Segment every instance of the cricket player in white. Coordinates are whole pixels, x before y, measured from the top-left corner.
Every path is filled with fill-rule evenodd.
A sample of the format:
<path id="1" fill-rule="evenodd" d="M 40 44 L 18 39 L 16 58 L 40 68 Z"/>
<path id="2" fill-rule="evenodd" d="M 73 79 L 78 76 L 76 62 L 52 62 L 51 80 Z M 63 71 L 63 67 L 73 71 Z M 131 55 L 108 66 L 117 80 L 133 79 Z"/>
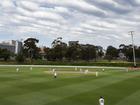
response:
<path id="1" fill-rule="evenodd" d="M 19 70 L 19 68 L 16 68 L 17 73 Z"/>
<path id="2" fill-rule="evenodd" d="M 99 100 L 99 105 L 104 105 L 104 98 L 101 96 Z"/>
<path id="3" fill-rule="evenodd" d="M 80 71 L 82 74 L 82 69 L 80 67 Z"/>
<path id="4" fill-rule="evenodd" d="M 96 74 L 96 77 L 98 77 L 98 72 L 94 73 Z"/>
<path id="5" fill-rule="evenodd" d="M 30 70 L 32 70 L 32 67 L 30 67 Z"/>
<path id="6" fill-rule="evenodd" d="M 57 77 L 57 73 L 55 72 L 54 74 L 54 78 L 56 78 Z"/>
<path id="7" fill-rule="evenodd" d="M 53 74 L 55 71 L 55 69 L 52 69 Z"/>
<path id="8" fill-rule="evenodd" d="M 88 72 L 88 70 L 89 69 L 85 70 L 85 74 L 89 73 Z"/>

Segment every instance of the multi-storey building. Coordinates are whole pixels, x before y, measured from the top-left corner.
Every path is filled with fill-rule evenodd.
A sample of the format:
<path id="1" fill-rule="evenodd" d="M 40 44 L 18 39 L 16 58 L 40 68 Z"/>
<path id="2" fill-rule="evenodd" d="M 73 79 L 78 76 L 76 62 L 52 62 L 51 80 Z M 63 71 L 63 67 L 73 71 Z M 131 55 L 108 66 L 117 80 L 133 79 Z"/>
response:
<path id="1" fill-rule="evenodd" d="M 6 49 L 15 54 L 17 54 L 21 52 L 22 48 L 22 42 L 13 40 L 11 41 L 5 42 L 1 42 L 0 45 L 1 50 L 2 49 Z"/>

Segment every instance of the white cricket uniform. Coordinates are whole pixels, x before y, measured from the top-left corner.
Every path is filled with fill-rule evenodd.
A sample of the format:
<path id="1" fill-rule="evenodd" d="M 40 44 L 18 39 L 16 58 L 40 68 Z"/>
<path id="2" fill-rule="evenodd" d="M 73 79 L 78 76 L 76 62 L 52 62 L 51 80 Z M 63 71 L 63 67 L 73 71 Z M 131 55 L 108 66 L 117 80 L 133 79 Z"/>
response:
<path id="1" fill-rule="evenodd" d="M 96 77 L 98 77 L 98 72 L 96 72 Z"/>
<path id="2" fill-rule="evenodd" d="M 104 105 L 104 99 L 102 98 L 99 99 L 99 104 L 102 105 Z"/>
<path id="3" fill-rule="evenodd" d="M 57 76 L 57 73 L 55 71 L 54 76 Z"/>
<path id="4" fill-rule="evenodd" d="M 52 69 L 53 74 L 55 71 L 55 69 Z"/>
<path id="5" fill-rule="evenodd" d="M 54 75 L 55 79 L 57 77 L 57 73 L 55 71 Z"/>
<path id="6" fill-rule="evenodd" d="M 17 68 L 16 70 L 18 73 L 19 69 L 19 68 Z"/>

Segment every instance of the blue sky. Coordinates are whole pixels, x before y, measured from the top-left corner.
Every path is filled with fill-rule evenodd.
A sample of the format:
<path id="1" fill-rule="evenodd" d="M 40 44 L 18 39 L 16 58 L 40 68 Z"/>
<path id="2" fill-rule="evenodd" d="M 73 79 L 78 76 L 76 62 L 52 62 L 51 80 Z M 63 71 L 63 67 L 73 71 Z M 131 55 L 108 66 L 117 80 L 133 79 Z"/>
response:
<path id="1" fill-rule="evenodd" d="M 140 46 L 140 8 L 140 0 L 2 0 L 0 3 L 0 41 L 16 39 L 17 40 L 25 39 L 29 37 L 33 37 L 40 40 L 39 45 L 42 46 L 50 46 L 53 40 L 58 37 L 62 37 L 63 41 L 67 42 L 70 40 L 78 40 L 82 43 L 86 44 L 87 43 L 96 45 L 100 45 L 106 48 L 108 45 L 112 45 L 116 47 L 123 43 L 126 44 L 131 44 L 131 38 L 128 34 L 129 31 L 135 31 L 134 36 L 135 44 Z"/>

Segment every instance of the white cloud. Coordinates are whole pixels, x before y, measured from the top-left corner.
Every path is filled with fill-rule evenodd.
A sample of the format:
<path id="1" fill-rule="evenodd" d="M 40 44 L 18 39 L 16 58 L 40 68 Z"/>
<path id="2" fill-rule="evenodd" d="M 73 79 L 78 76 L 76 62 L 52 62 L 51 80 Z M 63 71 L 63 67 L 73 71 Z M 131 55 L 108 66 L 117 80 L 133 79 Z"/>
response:
<path id="1" fill-rule="evenodd" d="M 38 4 L 33 2 L 27 1 L 22 0 L 24 1 L 19 1 L 17 4 L 23 8 L 33 11 L 39 10 L 40 9 Z"/>
<path id="2" fill-rule="evenodd" d="M 36 12 L 35 12 L 31 15 L 34 17 L 40 18 L 43 19 L 48 19 L 46 18 L 51 19 L 59 20 L 64 18 L 60 16 L 60 15 L 46 11 L 38 11 Z"/>
<path id="3" fill-rule="evenodd" d="M 140 0 L 135 0 L 138 5 L 140 5 Z"/>
<path id="4" fill-rule="evenodd" d="M 60 7 L 55 7 L 55 11 L 61 13 L 68 13 L 69 11 L 67 8 L 63 7 L 58 6 Z"/>
<path id="5" fill-rule="evenodd" d="M 11 8 L 15 7 L 12 1 L 10 0 L 4 0 L 0 2 L 0 6 L 5 9 L 10 8 Z"/>
<path id="6" fill-rule="evenodd" d="M 4 0 L 0 2 L 0 39 L 6 39 L 2 36 L 4 32 L 4 34 L 12 37 L 19 38 L 26 38 L 30 36 L 39 38 L 40 40 L 40 43 L 44 43 L 50 42 L 57 37 L 62 36 L 65 41 L 72 40 L 80 40 L 80 42 L 85 43 L 98 44 L 105 47 L 110 44 L 115 46 L 125 42 L 126 43 L 131 43 L 130 38 L 128 31 L 134 30 L 135 34 L 140 33 L 139 26 L 140 28 L 140 15 L 139 13 L 140 9 L 139 4 L 140 6 L 140 0 Z M 138 34 L 135 43 L 140 45 L 139 41 L 140 37 Z M 41 42 L 45 39 L 46 37 L 46 42 Z M 126 39 L 128 41 L 123 41 Z"/>

